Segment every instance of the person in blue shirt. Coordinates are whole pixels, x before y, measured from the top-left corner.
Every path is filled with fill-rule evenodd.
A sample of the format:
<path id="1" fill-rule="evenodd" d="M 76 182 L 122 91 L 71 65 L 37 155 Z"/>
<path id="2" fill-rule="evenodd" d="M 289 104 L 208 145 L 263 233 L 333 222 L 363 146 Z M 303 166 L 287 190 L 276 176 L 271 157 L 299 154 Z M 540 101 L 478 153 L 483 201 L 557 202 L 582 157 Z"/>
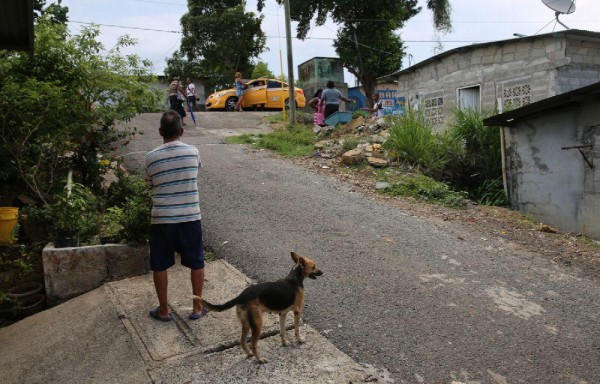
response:
<path id="1" fill-rule="evenodd" d="M 355 102 L 354 100 L 343 97 L 341 92 L 335 88 L 335 83 L 331 80 L 327 82 L 327 87 L 322 93 L 321 98 L 325 106 L 324 111 L 324 117 L 325 119 L 332 114 L 339 111 L 340 100 L 350 103 Z"/>

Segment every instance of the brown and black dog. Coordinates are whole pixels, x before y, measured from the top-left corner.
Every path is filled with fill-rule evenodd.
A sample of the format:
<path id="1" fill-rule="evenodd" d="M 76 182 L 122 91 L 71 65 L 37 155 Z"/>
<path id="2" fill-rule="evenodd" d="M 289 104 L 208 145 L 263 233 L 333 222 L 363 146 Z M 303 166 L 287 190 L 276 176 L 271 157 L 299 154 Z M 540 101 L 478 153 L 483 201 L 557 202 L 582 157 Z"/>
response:
<path id="1" fill-rule="evenodd" d="M 303 308 L 304 298 L 304 291 L 303 282 L 306 277 L 313 279 L 323 274 L 316 266 L 314 261 L 300 256 L 294 252 L 290 252 L 292 259 L 296 263 L 286 278 L 271 282 L 260 283 L 248 287 L 235 298 L 221 305 L 212 304 L 195 295 L 195 300 L 200 300 L 201 305 L 210 311 L 223 311 L 236 306 L 237 316 L 241 323 L 242 327 L 240 342 L 241 347 L 250 358 L 253 354 L 261 364 L 267 361 L 260 357 L 257 346 L 263 323 L 262 312 L 278 313 L 280 318 L 280 333 L 282 345 L 286 347 L 285 332 L 285 320 L 288 312 L 293 311 L 294 317 L 295 336 L 298 343 L 304 342 L 299 333 L 299 324 Z M 248 333 L 251 329 L 252 333 L 252 354 L 248 348 L 246 342 Z"/>

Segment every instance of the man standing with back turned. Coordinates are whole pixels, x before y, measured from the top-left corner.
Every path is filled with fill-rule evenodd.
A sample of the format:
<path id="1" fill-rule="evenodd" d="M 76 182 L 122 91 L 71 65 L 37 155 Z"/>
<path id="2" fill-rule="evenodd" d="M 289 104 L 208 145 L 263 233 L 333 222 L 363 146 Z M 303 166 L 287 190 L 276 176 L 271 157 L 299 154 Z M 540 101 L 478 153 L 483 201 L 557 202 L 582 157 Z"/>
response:
<path id="1" fill-rule="evenodd" d="M 202 298 L 204 279 L 204 259 L 198 187 L 198 171 L 201 165 L 197 148 L 179 141 L 183 131 L 180 115 L 175 111 L 171 110 L 164 113 L 160 121 L 159 132 L 163 139 L 163 144 L 147 154 L 145 158 L 145 177 L 152 189 L 153 204 L 151 222 L 150 251 L 150 267 L 153 272 L 154 284 L 160 305 L 150 311 L 150 316 L 159 321 L 172 321 L 173 317 L 169 312 L 167 291 L 168 285 L 167 269 L 175 264 L 175 251 L 181 255 L 181 264 L 191 269 L 191 279 L 193 294 Z M 189 319 L 194 320 L 201 318 L 207 313 L 200 305 L 198 301 L 194 301 Z"/>

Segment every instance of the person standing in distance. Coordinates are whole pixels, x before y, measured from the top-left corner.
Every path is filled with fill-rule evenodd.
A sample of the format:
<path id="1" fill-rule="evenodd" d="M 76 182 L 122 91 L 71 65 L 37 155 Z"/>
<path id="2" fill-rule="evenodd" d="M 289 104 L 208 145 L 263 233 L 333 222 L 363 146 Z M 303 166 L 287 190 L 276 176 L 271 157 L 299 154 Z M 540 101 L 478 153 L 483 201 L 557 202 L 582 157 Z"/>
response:
<path id="1" fill-rule="evenodd" d="M 150 311 L 150 317 L 163 321 L 173 321 L 168 304 L 168 269 L 175 264 L 175 251 L 181 255 L 181 264 L 191 269 L 192 294 L 201 297 L 204 283 L 204 257 L 198 187 L 198 172 L 201 167 L 198 149 L 194 146 L 183 143 L 180 139 L 184 132 L 178 112 L 171 110 L 164 113 L 161 118 L 159 132 L 163 139 L 163 144 L 145 155 L 145 178 L 152 189 L 152 204 L 150 246 L 150 268 L 153 272 L 153 278 L 159 305 Z M 201 307 L 199 301 L 193 301 L 193 308 L 188 319 L 195 320 L 204 316 L 207 311 Z"/>
<path id="2" fill-rule="evenodd" d="M 243 81 L 241 77 L 242 76 L 241 72 L 236 72 L 235 77 L 235 86 L 237 99 L 238 99 L 235 105 L 234 111 L 238 111 L 242 112 L 243 111 L 242 106 L 243 97 L 244 93 L 244 89 L 248 86 Z"/>
<path id="3" fill-rule="evenodd" d="M 324 111 L 324 117 L 325 119 L 332 114 L 339 111 L 340 100 L 351 103 L 356 101 L 343 97 L 341 92 L 335 88 L 335 83 L 331 80 L 327 82 L 327 87 L 322 93 L 321 98 L 323 101 L 325 106 Z"/>
<path id="4" fill-rule="evenodd" d="M 195 84 L 192 82 L 190 78 L 186 79 L 187 86 L 186 90 L 187 94 L 188 107 L 190 110 L 190 114 L 191 112 L 192 114 L 195 109 L 197 102 L 197 97 Z"/>
<path id="5" fill-rule="evenodd" d="M 373 113 L 376 117 L 383 117 L 385 113 L 382 102 L 379 99 L 379 94 L 376 92 L 372 94 L 373 107 L 372 108 L 364 107 L 360 109 L 365 110 L 366 110 Z"/>
<path id="6" fill-rule="evenodd" d="M 169 103 L 171 109 L 178 112 L 181 117 L 182 126 L 186 125 L 183 119 L 186 115 L 185 111 L 183 107 L 183 102 L 185 102 L 185 93 L 182 86 L 178 75 L 173 77 L 173 81 L 170 83 L 169 90 Z"/>

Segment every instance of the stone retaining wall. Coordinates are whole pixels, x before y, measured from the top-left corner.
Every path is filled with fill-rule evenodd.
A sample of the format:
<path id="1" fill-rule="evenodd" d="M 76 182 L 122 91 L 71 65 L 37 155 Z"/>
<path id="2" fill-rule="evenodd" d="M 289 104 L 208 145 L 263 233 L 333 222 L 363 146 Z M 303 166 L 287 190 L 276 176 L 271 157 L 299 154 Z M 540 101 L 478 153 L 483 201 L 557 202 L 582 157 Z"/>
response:
<path id="1" fill-rule="evenodd" d="M 55 248 L 51 242 L 44 249 L 42 254 L 45 285 L 48 302 L 53 305 L 62 302 L 90 291 L 100 286 L 106 281 L 114 280 L 144 274 L 149 271 L 149 246 L 141 246 L 135 247 L 126 245 L 114 244 L 65 248 Z"/>

